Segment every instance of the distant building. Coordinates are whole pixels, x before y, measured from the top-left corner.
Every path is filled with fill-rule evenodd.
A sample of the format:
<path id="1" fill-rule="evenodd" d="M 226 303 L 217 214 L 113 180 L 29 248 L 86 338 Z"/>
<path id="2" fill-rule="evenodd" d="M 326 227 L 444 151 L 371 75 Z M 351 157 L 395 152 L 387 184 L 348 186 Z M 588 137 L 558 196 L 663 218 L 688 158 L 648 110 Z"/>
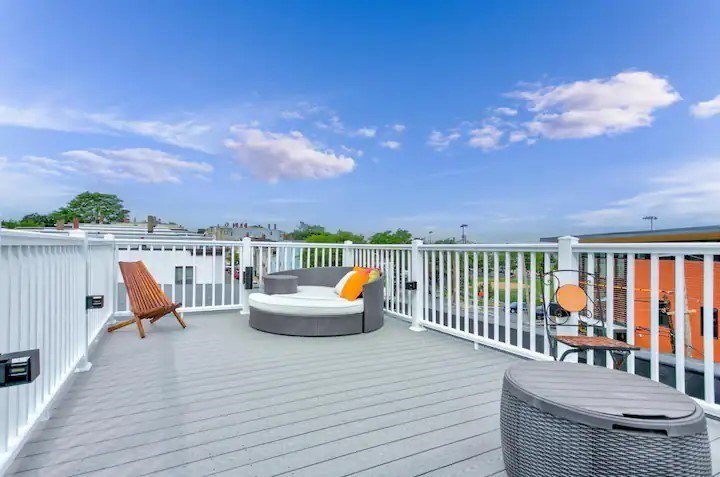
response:
<path id="1" fill-rule="evenodd" d="M 265 227 L 258 225 L 249 225 L 246 223 L 227 223 L 223 226 L 217 225 L 206 229 L 206 232 L 214 235 L 219 240 L 241 240 L 246 237 L 256 240 L 262 240 L 279 242 L 286 240 L 286 232 L 277 229 L 277 224 L 269 224 Z"/>
<path id="2" fill-rule="evenodd" d="M 581 243 L 640 243 L 663 242 L 713 242 L 720 241 L 720 225 L 666 229 L 620 232 L 600 233 L 596 234 L 574 235 L 579 239 Z M 539 239 L 542 242 L 557 242 L 558 237 L 547 237 Z"/>
<path id="3" fill-rule="evenodd" d="M 89 223 L 81 223 L 77 221 L 66 223 L 59 222 L 55 227 L 21 227 L 17 230 L 35 231 L 49 233 L 66 233 L 74 229 L 84 230 L 90 236 L 102 236 L 106 234 L 113 234 L 116 238 L 135 239 L 149 238 L 158 239 L 188 238 L 197 239 L 211 238 L 199 233 L 191 232 L 181 225 L 173 224 L 159 223 L 154 217 L 150 216 L 146 222 L 122 222 L 105 224 Z"/>
<path id="4" fill-rule="evenodd" d="M 615 334 L 625 334 L 627 303 L 627 290 L 629 286 L 634 287 L 635 299 L 633 307 L 636 327 L 635 343 L 643 348 L 650 349 L 650 323 L 651 311 L 650 288 L 650 255 L 635 254 L 635 281 L 629 285 L 627 278 L 627 255 L 620 251 L 612 255 L 614 267 L 614 321 L 618 327 Z M 686 315 L 684 320 L 686 351 L 688 358 L 703 359 L 703 267 L 702 256 L 687 255 L 684 262 L 685 307 Z M 577 236 L 581 243 L 642 243 L 665 242 L 720 242 L 720 225 L 625 232 L 602 233 Z M 661 353 L 672 353 L 674 349 L 674 317 L 672 311 L 676 303 L 675 284 L 675 264 L 673 256 L 664 255 L 659 257 L 658 270 L 659 296 L 659 344 Z M 713 313 L 712 336 L 714 361 L 720 364 L 720 348 L 718 314 L 720 306 L 720 262 L 716 255 L 713 266 Z M 602 279 L 607 275 L 607 256 L 597 253 L 595 257 L 594 267 L 597 278 Z M 583 254 L 580 258 L 580 269 L 585 270 L 587 266 L 587 257 Z M 540 242 L 557 242 L 557 237 L 545 237 Z"/>
<path id="5" fill-rule="evenodd" d="M 19 228 L 21 230 L 57 234 L 67 234 L 73 230 L 85 231 L 90 238 L 101 238 L 107 234 L 113 234 L 117 242 L 117 257 L 119 261 L 131 261 L 142 260 L 158 282 L 167 291 L 172 284 L 190 286 L 222 283 L 226 274 L 228 257 L 231 253 L 229 247 L 212 246 L 214 236 L 192 232 L 180 225 L 160 223 L 151 215 L 146 222 L 130 222 L 103 224 L 87 224 L 76 221 L 69 223 L 59 223 L 54 227 Z M 118 272 L 117 279 L 119 283 L 123 283 L 122 275 Z M 147 239 L 147 244 L 141 243 Z M 188 246 L 187 241 L 193 241 Z"/>

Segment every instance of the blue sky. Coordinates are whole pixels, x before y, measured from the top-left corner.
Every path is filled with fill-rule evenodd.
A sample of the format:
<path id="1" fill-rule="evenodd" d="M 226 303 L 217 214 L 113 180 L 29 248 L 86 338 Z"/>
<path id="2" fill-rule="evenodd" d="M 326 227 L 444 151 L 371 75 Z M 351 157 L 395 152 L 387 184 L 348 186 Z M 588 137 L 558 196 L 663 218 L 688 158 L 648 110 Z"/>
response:
<path id="1" fill-rule="evenodd" d="M 81 190 L 117 193 L 138 218 L 151 214 L 195 228 L 225 222 L 275 223 L 291 230 L 300 220 L 367 233 L 401 226 L 422 237 L 431 229 L 435 238 L 459 234 L 459 225 L 467 222 L 471 239 L 486 241 L 533 240 L 545 235 L 644 228 L 643 215 L 656 214 L 662 227 L 720 223 L 720 9 L 719 2 L 447 2 L 281 2 L 85 1 L 63 2 L 4 2 L 0 5 L 0 212 L 6 217 L 52 210 Z"/>

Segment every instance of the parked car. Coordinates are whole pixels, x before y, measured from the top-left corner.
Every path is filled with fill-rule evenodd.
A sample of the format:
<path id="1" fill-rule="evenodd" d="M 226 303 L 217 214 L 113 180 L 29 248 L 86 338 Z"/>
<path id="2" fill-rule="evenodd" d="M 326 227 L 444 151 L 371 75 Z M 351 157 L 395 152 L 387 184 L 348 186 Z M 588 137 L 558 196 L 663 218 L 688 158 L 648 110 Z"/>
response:
<path id="1" fill-rule="evenodd" d="M 536 308 L 536 318 L 539 320 L 544 318 L 544 308 L 539 304 Z M 518 302 L 511 302 L 510 307 L 510 313 L 517 313 L 518 309 Z M 526 313 L 528 312 L 528 308 L 526 303 L 523 303 L 522 308 L 523 312 Z"/>

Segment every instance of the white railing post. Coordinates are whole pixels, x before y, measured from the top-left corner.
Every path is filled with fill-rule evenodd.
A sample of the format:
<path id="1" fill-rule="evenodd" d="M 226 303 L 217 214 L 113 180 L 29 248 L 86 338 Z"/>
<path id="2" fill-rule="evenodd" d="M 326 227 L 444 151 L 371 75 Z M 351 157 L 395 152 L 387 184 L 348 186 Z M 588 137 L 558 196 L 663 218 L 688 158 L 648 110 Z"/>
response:
<path id="1" fill-rule="evenodd" d="M 92 364 L 89 360 L 89 311 L 86 304 L 86 298 L 90 293 L 90 273 L 89 250 L 88 237 L 86 231 L 75 229 L 69 232 L 70 236 L 83 239 L 83 255 L 85 263 L 85 277 L 84 296 L 79 297 L 82 301 L 81 305 L 84 310 L 84 316 L 83 345 L 84 349 L 83 354 L 75 370 L 77 373 L 90 371 Z"/>
<path id="2" fill-rule="evenodd" d="M 112 247 L 112 262 L 110 268 L 110 281 L 109 283 L 111 288 L 108 299 L 109 306 L 111 306 L 110 315 L 108 318 L 108 324 L 115 324 L 115 314 L 117 311 L 117 294 L 118 284 L 116 267 L 118 266 L 117 253 L 117 246 L 114 234 L 105 234 L 103 237 L 105 241 L 110 243 Z"/>
<path id="3" fill-rule="evenodd" d="M 411 281 L 415 282 L 417 287 L 413 294 L 412 309 L 411 313 L 412 317 L 412 323 L 410 330 L 418 332 L 426 330 L 421 323 L 423 315 L 423 304 L 425 293 L 424 289 L 426 281 L 423 266 L 422 253 L 419 248 L 423 244 L 422 240 L 417 239 L 412 241 L 411 256 Z"/>
<path id="4" fill-rule="evenodd" d="M 343 267 L 353 267 L 355 264 L 354 256 L 354 252 L 350 246 L 353 245 L 353 242 L 347 239 L 344 243 L 342 263 Z"/>
<path id="5" fill-rule="evenodd" d="M 569 284 L 578 285 L 578 259 L 577 254 L 573 250 L 573 246 L 578 244 L 579 240 L 575 237 L 569 236 L 563 236 L 558 239 L 558 270 L 557 275 L 559 283 L 558 286 Z M 574 311 L 564 324 L 557 324 L 556 331 L 557 335 L 574 336 L 578 336 L 578 313 Z M 559 359 L 565 351 L 569 348 L 564 344 L 557 342 L 557 358 Z M 570 353 L 564 360 L 570 362 L 577 362 L 578 353 Z"/>
<path id="6" fill-rule="evenodd" d="M 242 240 L 242 254 L 241 269 L 240 271 L 241 277 L 245 277 L 245 271 L 246 267 L 254 267 L 254 260 L 252 246 L 252 241 L 250 237 L 244 237 Z M 252 286 L 251 282 L 249 290 L 241 279 L 242 288 L 241 286 L 242 294 L 242 305 L 244 313 L 249 313 L 248 299 Z"/>

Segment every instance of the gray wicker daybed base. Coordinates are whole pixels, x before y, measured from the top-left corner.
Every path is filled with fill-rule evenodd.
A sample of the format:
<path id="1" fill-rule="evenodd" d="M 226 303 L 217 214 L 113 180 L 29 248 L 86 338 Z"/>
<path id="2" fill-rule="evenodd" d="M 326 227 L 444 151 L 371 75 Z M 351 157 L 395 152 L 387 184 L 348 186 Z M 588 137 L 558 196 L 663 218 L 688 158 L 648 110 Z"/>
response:
<path id="1" fill-rule="evenodd" d="M 383 283 L 381 279 L 363 286 L 362 298 L 363 302 L 363 311 L 359 313 L 315 316 L 301 315 L 278 312 L 271 312 L 250 306 L 250 326 L 255 329 L 266 332 L 285 335 L 314 337 L 323 336 L 337 336 L 372 332 L 382 327 L 384 322 Z M 300 269 L 278 272 L 283 275 L 293 275 L 298 277 L 298 286 L 313 286 L 334 287 L 337 283 L 353 267 L 317 267 L 319 268 Z"/>

